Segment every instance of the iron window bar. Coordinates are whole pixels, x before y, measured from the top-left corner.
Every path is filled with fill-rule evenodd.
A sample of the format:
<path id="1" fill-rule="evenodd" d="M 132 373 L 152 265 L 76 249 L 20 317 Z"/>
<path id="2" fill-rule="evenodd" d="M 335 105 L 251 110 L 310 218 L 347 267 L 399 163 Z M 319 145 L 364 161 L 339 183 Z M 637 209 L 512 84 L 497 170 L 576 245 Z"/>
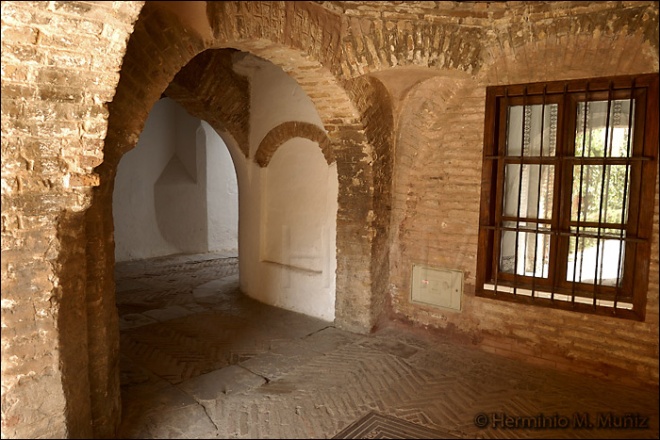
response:
<path id="1" fill-rule="evenodd" d="M 518 275 L 518 255 L 519 251 L 518 247 L 519 239 L 520 216 L 523 182 L 523 164 L 519 164 L 518 192 L 517 201 L 517 210 L 514 253 L 514 265 L 513 269 L 514 277 L 514 282 L 517 281 Z M 527 89 L 525 86 L 523 93 L 522 122 L 521 133 L 520 157 L 521 161 L 525 154 L 525 149 L 531 141 L 530 134 L 531 128 L 528 124 L 527 113 L 528 109 L 531 114 L 531 110 L 527 108 Z M 513 295 L 516 295 L 516 289 L 514 285 Z M 531 115 L 530 113 L 529 121 L 529 125 L 531 125 Z M 509 146 L 507 137 L 507 151 Z"/>
<path id="2" fill-rule="evenodd" d="M 572 303 L 576 302 L 575 301 L 576 275 L 577 271 L 578 251 L 580 240 L 580 223 L 582 212 L 582 195 L 584 171 L 584 165 L 580 163 L 579 190 L 577 212 L 577 219 L 575 239 L 575 249 L 573 259 L 573 278 L 571 288 Z M 589 100 L 589 88 L 590 84 L 588 81 L 585 88 L 585 102 L 583 114 L 584 121 L 583 123 L 581 157 L 584 158 L 586 149 L 587 129 L 587 123 L 589 115 L 589 108 L 588 104 Z M 580 279 L 582 279 L 582 268 L 584 259 L 580 258 Z M 575 170 L 571 167 L 571 176 Z M 574 153 L 575 147 L 573 147 L 573 155 Z M 573 182 L 576 178 L 573 176 Z M 569 210 L 569 218 L 571 216 Z"/>
<path id="3" fill-rule="evenodd" d="M 540 163 L 552 163 L 559 159 L 565 161 L 580 162 L 590 164 L 601 164 L 606 160 L 615 162 L 615 164 L 623 164 L 629 162 L 644 162 L 653 160 L 653 158 L 645 156 L 637 156 L 622 158 L 611 158 L 609 159 L 597 157 L 574 157 L 568 156 L 559 158 L 549 157 L 526 157 L 521 160 L 519 157 L 515 157 L 503 155 L 489 155 L 484 157 L 485 160 L 502 160 L 513 163 L 519 163 L 521 162 L 533 164 Z"/>
<path id="4" fill-rule="evenodd" d="M 627 226 L 625 217 L 630 181 L 629 175 L 631 165 L 653 161 L 654 157 L 626 154 L 624 158 L 612 156 L 612 131 L 615 125 L 611 122 L 613 102 L 612 92 L 616 84 L 610 80 L 608 88 L 607 110 L 605 128 L 605 150 L 602 157 L 587 155 L 586 133 L 591 102 L 600 102 L 591 98 L 591 83 L 587 81 L 584 88 L 573 90 L 564 84 L 563 90 L 564 100 L 560 102 L 560 106 L 566 105 L 568 101 L 567 96 L 578 91 L 584 104 L 584 117 L 582 121 L 582 148 L 579 155 L 566 154 L 565 139 L 557 145 L 555 157 L 544 157 L 546 120 L 545 113 L 547 109 L 546 86 L 541 89 L 541 132 L 540 143 L 532 145 L 529 141 L 529 107 L 535 105 L 528 102 L 529 95 L 527 87 L 522 87 L 520 93 L 515 96 L 522 100 L 523 112 L 522 116 L 520 150 L 516 156 L 511 156 L 507 148 L 508 135 L 493 136 L 493 147 L 498 153 L 494 155 L 484 155 L 484 160 L 493 161 L 492 168 L 498 183 L 494 217 L 491 224 L 481 225 L 482 229 L 494 232 L 495 245 L 492 256 L 494 265 L 492 273 L 493 291 L 498 292 L 499 272 L 507 266 L 499 266 L 504 263 L 502 246 L 503 232 L 514 232 L 513 268 L 507 268 L 506 272 L 512 271 L 513 285 L 513 294 L 516 294 L 519 275 L 528 275 L 529 256 L 533 260 L 530 270 L 532 285 L 532 298 L 536 291 L 536 278 L 538 274 L 539 237 L 567 237 L 574 240 L 572 286 L 571 300 L 575 300 L 575 285 L 583 282 L 587 268 L 582 258 L 577 258 L 578 254 L 583 258 L 585 251 L 586 239 L 596 239 L 596 260 L 588 265 L 589 269 L 594 268 L 594 287 L 592 291 L 592 303 L 594 307 L 599 297 L 598 291 L 606 276 L 603 267 L 606 240 L 617 240 L 619 244 L 617 259 L 616 280 L 615 285 L 620 286 L 625 270 L 622 263 L 624 249 L 628 244 L 647 243 L 647 239 L 634 237 L 625 233 Z M 578 186 L 577 211 L 577 221 L 570 220 L 570 212 L 558 216 L 566 226 L 567 230 L 544 230 L 545 221 L 540 218 L 541 180 L 545 166 L 559 165 L 562 163 L 573 164 L 567 167 L 555 167 L 555 174 L 568 173 L 573 176 L 579 168 L 579 179 L 573 178 L 574 185 Z M 605 184 L 611 180 L 610 174 L 614 165 L 624 165 L 625 173 L 623 189 L 625 193 L 621 213 L 621 223 L 616 224 L 602 221 L 609 217 L 610 208 L 607 201 L 610 190 Z M 516 215 L 509 219 L 501 213 L 507 192 L 499 182 L 505 179 L 507 164 L 519 164 Z M 596 178 L 601 180 L 600 195 L 600 203 L 597 222 L 588 221 L 591 216 L 586 210 L 585 200 L 586 194 L 585 184 L 589 187 L 588 178 L 594 170 L 588 170 L 589 166 L 600 166 L 602 170 L 601 175 Z M 536 191 L 537 205 L 533 208 L 529 202 L 523 206 L 523 184 L 526 188 L 525 199 L 532 186 L 527 189 L 525 164 L 530 169 L 529 165 L 535 165 L 533 175 L 536 180 Z M 507 120 L 510 114 L 509 100 L 512 95 L 509 87 L 503 87 L 504 106 L 497 103 L 500 115 L 503 108 L 507 110 Z M 565 193 L 570 187 L 564 184 L 558 186 L 548 186 L 554 193 L 561 192 Z M 557 262 L 556 242 L 550 246 L 551 261 Z M 558 282 L 563 271 L 547 276 L 554 285 Z M 536 210 L 536 217 L 530 219 L 522 215 L 523 208 L 529 213 L 531 208 Z M 555 206 L 566 203 L 565 194 L 555 198 Z M 627 133 L 632 134 L 632 109 L 630 110 Z M 630 91 L 630 85 L 622 84 L 615 88 Z M 509 129 L 515 128 L 507 121 L 499 127 Z M 515 221 L 515 227 L 504 226 L 507 221 Z M 519 265 L 522 257 L 525 266 L 520 274 Z M 604 232 L 603 229 L 614 229 L 619 232 Z M 553 212 L 550 224 L 558 217 Z M 523 223 L 534 223 L 531 227 L 522 226 Z M 596 228 L 597 233 L 589 232 L 588 228 Z M 525 237 L 524 249 L 521 243 L 523 233 Z M 629 135 L 626 141 L 629 147 L 631 140 Z M 545 256 L 545 244 L 540 252 Z M 556 264 L 551 264 L 548 269 L 556 268 Z M 634 93 L 628 92 L 632 102 Z M 534 256 L 527 255 L 529 251 L 534 251 Z M 540 277 L 545 273 L 542 265 Z M 637 246 L 632 246 L 631 250 L 637 251 Z M 530 243 L 530 236 L 534 239 L 534 244 Z M 536 156 L 537 147 L 541 152 Z M 565 129 L 561 132 L 566 135 Z"/>
<path id="5" fill-rule="evenodd" d="M 497 162 L 497 176 L 503 177 L 497 179 L 495 214 L 494 250 L 491 256 L 494 269 L 494 279 L 495 293 L 497 296 L 498 288 L 497 290 L 500 267 L 501 241 L 502 242 L 501 232 L 502 222 L 501 218 L 502 216 L 501 212 L 503 208 L 504 199 L 503 194 L 503 190 L 504 162 Z M 503 107 L 506 111 L 505 124 L 506 132 L 505 137 L 508 137 L 508 130 L 509 96 L 508 88 L 505 88 L 503 97 L 504 103 Z M 499 156 L 506 154 L 506 140 L 503 145 L 499 137 L 495 141 L 496 150 Z M 502 113 L 501 108 L 498 112 L 497 125 L 502 123 Z"/>
<path id="6" fill-rule="evenodd" d="M 603 298 L 615 298 L 610 310 L 616 315 L 620 298 L 627 299 L 638 291 L 645 292 L 644 281 L 636 280 L 639 258 L 648 258 L 651 228 L 648 199 L 653 193 L 645 175 L 654 173 L 655 153 L 650 145 L 640 144 L 640 139 L 647 135 L 653 144 L 657 136 L 651 125 L 657 115 L 652 108 L 656 97 L 648 97 L 650 91 L 657 91 L 657 78 L 645 74 L 640 83 L 645 89 L 640 91 L 632 77 L 608 79 L 582 80 L 514 86 L 490 87 L 488 102 L 494 106 L 489 119 L 493 128 L 485 137 L 488 147 L 484 152 L 484 173 L 491 175 L 490 188 L 482 193 L 482 201 L 491 199 L 490 213 L 482 206 L 480 249 L 485 245 L 490 250 L 483 255 L 490 261 L 485 277 L 479 276 L 482 290 L 487 283 L 496 295 L 499 283 L 513 297 L 519 295 L 518 286 L 525 286 L 525 291 L 534 298 L 542 278 L 539 292 L 561 292 L 561 302 L 566 301 L 566 292 L 570 290 L 569 300 L 575 305 L 577 297 L 583 307 L 586 291 L 590 292 L 590 307 L 597 308 Z M 554 156 L 544 156 L 547 142 L 547 112 L 555 107 L 559 111 L 558 130 L 564 137 L 557 143 Z M 643 319 L 645 298 L 636 298 L 632 314 Z M 626 99 L 630 101 L 627 128 L 620 118 Z M 570 110 L 581 103 L 584 107 L 584 120 Z M 530 107 L 533 122 L 531 126 L 533 142 L 529 143 Z M 505 215 L 509 208 L 517 200 L 514 214 Z M 598 140 L 598 144 L 587 144 L 589 134 Z M 507 150 L 508 145 L 519 147 L 521 151 Z M 644 103 L 641 116 L 635 109 Z M 510 136 L 509 131 L 519 129 L 519 134 Z M 539 269 L 537 260 L 542 256 L 544 260 Z M 615 221 L 618 209 L 621 213 L 619 222 Z M 626 218 L 629 209 L 633 209 L 632 217 Z M 557 104 L 546 109 L 548 102 Z M 547 204 L 541 214 L 542 202 Z M 566 277 L 572 265 L 573 273 Z M 517 106 L 515 113 L 509 111 Z"/>
<path id="7" fill-rule="evenodd" d="M 559 175 L 559 186 L 554 188 L 554 202 L 552 219 L 553 231 L 558 233 L 560 230 L 561 206 L 562 188 L 567 167 L 563 163 L 562 159 L 566 156 L 565 152 L 566 146 L 565 136 L 562 136 L 562 141 L 557 146 L 555 155 L 557 160 L 557 168 L 555 172 Z M 554 244 L 554 249 L 551 249 L 550 263 L 552 268 L 552 276 L 551 281 L 552 289 L 550 301 L 554 303 L 555 299 L 555 293 L 558 289 L 558 281 L 559 277 L 557 273 L 557 268 L 559 240 L 557 236 L 551 246 Z M 562 134 L 565 135 L 566 127 L 565 128 L 567 114 L 566 107 L 569 100 L 569 84 L 564 82 L 561 88 L 562 118 Z M 564 273 L 562 268 L 561 273 Z"/>
<path id="8" fill-rule="evenodd" d="M 532 265 L 533 270 L 531 295 L 533 299 L 535 296 L 537 262 L 540 216 L 541 190 L 541 184 L 543 173 L 543 165 L 539 164 L 537 184 L 536 223 L 535 221 L 534 244 L 534 256 Z M 540 134 L 541 132 L 539 151 L 539 156 L 543 158 L 543 152 L 545 133 L 544 127 L 545 123 L 546 91 L 547 87 L 545 85 L 543 89 L 541 108 L 541 125 Z M 543 266 L 542 264 L 541 272 L 541 276 L 543 276 Z M 544 248 L 542 248 L 542 252 L 544 252 Z"/>
<path id="9" fill-rule="evenodd" d="M 632 155 L 631 150 L 632 145 L 631 140 L 634 136 L 632 128 L 634 109 L 634 103 L 635 79 L 632 80 L 631 91 L 629 101 L 628 126 L 628 136 L 626 140 L 626 158 L 630 159 Z M 630 166 L 626 166 L 625 171 L 624 184 L 621 217 L 621 224 L 625 223 L 626 214 L 628 182 Z M 621 269 L 624 249 L 623 242 L 624 231 L 621 229 L 619 239 L 619 241 L 623 244 L 619 247 L 617 267 Z M 617 275 L 617 288 L 615 291 L 614 308 L 616 309 L 620 293 L 623 286 L 619 286 L 618 272 Z M 635 254 L 636 252 L 637 245 L 635 246 Z"/>
<path id="10" fill-rule="evenodd" d="M 633 264 L 632 269 L 631 282 L 632 280 L 631 286 L 632 292 L 634 295 L 635 291 L 636 284 L 634 281 L 636 280 L 637 264 Z M 640 228 L 640 224 L 641 216 L 637 214 L 635 228 L 636 234 Z M 642 134 L 642 140 L 640 144 L 645 147 L 647 141 L 646 136 L 647 132 L 645 129 Z M 634 255 L 632 261 L 637 261 L 638 246 L 634 244 L 633 249 Z M 640 181 L 639 188 L 639 195 L 638 199 L 641 203 L 643 191 L 643 186 Z M 635 87 L 635 82 L 633 78 L 631 89 L 631 103 L 633 99 Z M 634 105 L 631 105 L 630 113 L 632 114 L 633 112 Z M 629 127 L 632 128 L 631 120 L 629 115 Z M 628 139 L 633 138 L 632 131 Z M 634 153 L 634 145 L 630 145 L 633 149 L 633 155 Z M 646 111 L 643 116 L 646 117 Z M 643 243 L 647 243 L 646 241 Z"/>
<path id="11" fill-rule="evenodd" d="M 483 229 L 490 230 L 510 231 L 512 232 L 519 231 L 529 233 L 537 232 L 541 234 L 568 237 L 573 237 L 576 235 L 570 232 L 553 230 L 538 230 L 534 228 L 528 228 L 522 227 L 518 228 L 514 227 L 498 226 L 487 226 L 482 226 Z M 582 232 L 581 236 L 586 238 L 603 239 L 619 239 L 620 235 L 612 233 L 609 234 L 605 233 L 598 234 L 596 233 Z M 623 236 L 621 240 L 632 243 L 646 243 L 648 240 L 630 236 Z"/>
<path id="12" fill-rule="evenodd" d="M 608 92 L 607 111 L 605 129 L 605 137 L 603 151 L 603 156 L 610 156 L 612 155 L 607 155 L 608 147 L 611 154 L 612 145 L 612 139 L 610 136 L 610 123 L 612 104 L 612 85 L 610 81 L 610 86 Z M 602 164 L 601 179 L 600 204 L 599 209 L 597 235 L 600 235 L 603 212 L 607 210 L 607 202 L 605 198 L 605 178 L 607 167 L 605 163 Z M 596 307 L 596 293 L 599 286 L 598 279 L 599 267 L 598 263 L 601 246 L 600 247 L 601 239 L 596 239 L 596 257 L 594 267 L 594 275 L 593 306 Z M 600 268 L 601 284 L 603 274 L 602 270 L 604 257 L 601 260 Z M 620 268 L 617 268 L 617 274 L 618 272 Z M 625 181 L 624 186 L 628 183 Z M 581 259 L 585 259 L 583 255 Z"/>

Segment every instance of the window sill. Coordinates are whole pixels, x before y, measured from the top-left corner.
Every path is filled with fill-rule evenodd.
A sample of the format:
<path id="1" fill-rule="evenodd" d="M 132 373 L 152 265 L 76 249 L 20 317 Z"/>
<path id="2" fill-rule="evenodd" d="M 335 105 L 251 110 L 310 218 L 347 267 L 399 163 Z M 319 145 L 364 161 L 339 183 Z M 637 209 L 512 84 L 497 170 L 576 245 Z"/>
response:
<path id="1" fill-rule="evenodd" d="M 533 306 L 557 309 L 576 312 L 634 320 L 639 321 L 644 321 L 644 316 L 633 309 L 633 304 L 626 302 L 617 302 L 617 307 L 613 308 L 613 301 L 603 300 L 597 300 L 594 306 L 593 299 L 582 297 L 575 297 L 575 301 L 568 295 L 555 293 L 554 298 L 551 292 L 534 290 L 534 296 L 530 289 L 520 288 L 516 288 L 514 294 L 514 288 L 509 286 L 498 285 L 496 291 L 494 285 L 490 283 L 486 283 L 482 288 L 477 288 L 476 293 L 476 297 L 486 298 L 501 301 L 513 302 Z"/>

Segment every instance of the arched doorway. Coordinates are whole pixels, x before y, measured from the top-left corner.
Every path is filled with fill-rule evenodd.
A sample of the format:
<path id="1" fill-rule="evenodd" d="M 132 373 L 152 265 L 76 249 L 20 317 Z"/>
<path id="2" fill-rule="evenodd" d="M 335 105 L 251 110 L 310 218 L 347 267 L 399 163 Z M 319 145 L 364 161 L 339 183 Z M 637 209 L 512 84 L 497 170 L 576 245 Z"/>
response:
<path id="1" fill-rule="evenodd" d="M 191 253 L 210 250 L 211 192 L 207 185 L 219 164 L 211 164 L 202 141 L 208 141 L 201 124 L 188 117 L 162 118 L 157 128 L 151 125 L 158 113 L 167 112 L 173 104 L 168 97 L 155 103 L 136 148 L 125 154 L 116 174 L 114 193 L 116 244 L 117 297 L 120 315 L 120 343 L 125 434 L 141 423 L 140 416 L 148 417 L 159 391 L 192 386 L 194 379 L 249 360 L 272 345 L 269 338 L 281 339 L 291 334 L 283 314 L 237 297 L 242 293 L 227 289 L 226 264 L 218 259 L 192 260 L 190 255 L 164 257 L 126 264 L 120 258 L 126 254 L 123 233 L 137 246 L 132 255 Z M 328 150 L 329 143 L 311 101 L 290 77 L 274 64 L 245 53 L 232 51 L 206 58 L 232 61 L 232 68 L 245 74 L 249 88 L 250 108 L 247 133 L 236 133 L 237 138 L 248 139 L 248 158 L 233 148 L 241 210 L 239 222 L 240 236 L 241 286 L 244 293 L 264 303 L 313 316 L 303 327 L 316 331 L 333 323 L 335 308 L 336 228 L 338 183 L 336 163 Z M 122 164 L 128 157 L 127 166 L 143 179 L 132 184 Z M 176 84 L 189 72 L 185 66 L 168 89 L 177 98 Z M 153 247 L 142 243 L 143 230 L 151 230 Z M 131 200 L 135 193 L 147 192 L 146 200 Z M 150 149 L 145 139 L 156 136 Z M 191 134 L 197 134 L 197 142 L 190 142 Z M 162 133 L 174 126 L 174 134 Z M 175 107 L 172 113 L 176 116 L 182 109 Z M 143 222 L 135 221 L 141 213 Z"/>
<path id="2" fill-rule="evenodd" d="M 375 221 L 383 222 L 373 199 L 374 193 L 372 159 L 373 153 L 358 113 L 347 93 L 326 67 L 295 49 L 279 43 L 265 44 L 265 40 L 254 35 L 228 37 L 218 30 L 218 41 L 199 38 L 206 32 L 191 31 L 181 19 L 156 3 L 145 5 L 129 42 L 116 95 L 110 106 L 110 117 L 104 151 L 104 162 L 98 169 L 101 182 L 86 216 L 88 227 L 88 246 L 93 252 L 96 264 L 88 269 L 87 292 L 92 304 L 87 313 L 97 324 L 89 332 L 93 417 L 100 433 L 111 428 L 119 410 L 111 397 L 118 393 L 118 329 L 114 301 L 112 227 L 110 204 L 117 164 L 124 153 L 134 147 L 152 106 L 164 93 L 182 105 L 190 114 L 206 121 L 218 132 L 225 133 L 237 147 L 233 158 L 236 165 L 238 155 L 249 165 L 242 170 L 237 166 L 237 181 L 251 182 L 259 165 L 253 161 L 256 142 L 249 138 L 250 95 L 245 75 L 238 74 L 233 67 L 236 50 L 250 52 L 278 65 L 295 80 L 312 101 L 327 137 L 322 148 L 330 148 L 337 159 L 338 190 L 336 224 L 337 261 L 336 280 L 335 325 L 360 332 L 370 331 L 376 321 L 381 300 L 374 302 L 375 286 L 372 282 L 372 272 L 380 268 L 371 264 L 372 252 L 380 252 L 367 229 L 374 228 Z M 245 274 L 243 261 L 258 260 L 259 254 L 248 256 L 241 250 L 240 272 Z M 260 218 L 245 215 L 246 204 L 241 203 L 239 217 L 244 218 Z M 223 12 L 209 2 L 209 15 Z M 214 26 L 230 26 L 229 22 L 213 20 Z M 163 46 L 163 38 L 174 43 Z M 292 3 L 278 7 L 297 7 Z M 237 49 L 214 49 L 230 46 Z M 154 23 L 168 25 L 154 27 Z"/>

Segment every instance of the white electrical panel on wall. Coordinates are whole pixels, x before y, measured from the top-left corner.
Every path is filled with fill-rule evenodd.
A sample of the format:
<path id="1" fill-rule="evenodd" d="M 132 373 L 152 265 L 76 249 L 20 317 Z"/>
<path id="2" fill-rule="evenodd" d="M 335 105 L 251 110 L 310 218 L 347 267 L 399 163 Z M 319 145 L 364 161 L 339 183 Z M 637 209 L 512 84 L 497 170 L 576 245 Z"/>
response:
<path id="1" fill-rule="evenodd" d="M 457 311 L 461 311 L 461 300 L 463 289 L 463 272 L 458 270 L 438 269 L 428 267 L 414 264 L 413 267 L 411 296 L 412 302 L 421 303 L 435 306 L 446 309 Z"/>

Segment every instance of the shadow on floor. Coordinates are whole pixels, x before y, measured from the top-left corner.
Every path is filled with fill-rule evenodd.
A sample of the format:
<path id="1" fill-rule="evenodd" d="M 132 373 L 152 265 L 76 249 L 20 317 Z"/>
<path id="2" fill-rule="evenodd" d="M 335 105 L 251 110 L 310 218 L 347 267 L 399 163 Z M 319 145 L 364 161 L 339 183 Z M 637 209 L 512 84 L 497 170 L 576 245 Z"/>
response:
<path id="1" fill-rule="evenodd" d="M 116 267 L 117 295 L 121 332 L 122 438 L 658 438 L 658 390 L 634 389 L 588 377 L 534 367 L 470 348 L 456 345 L 391 324 L 371 335 L 358 335 L 335 328 L 332 323 L 262 304 L 241 294 L 238 288 L 238 258 L 220 254 L 206 254 L 117 263 Z"/>

